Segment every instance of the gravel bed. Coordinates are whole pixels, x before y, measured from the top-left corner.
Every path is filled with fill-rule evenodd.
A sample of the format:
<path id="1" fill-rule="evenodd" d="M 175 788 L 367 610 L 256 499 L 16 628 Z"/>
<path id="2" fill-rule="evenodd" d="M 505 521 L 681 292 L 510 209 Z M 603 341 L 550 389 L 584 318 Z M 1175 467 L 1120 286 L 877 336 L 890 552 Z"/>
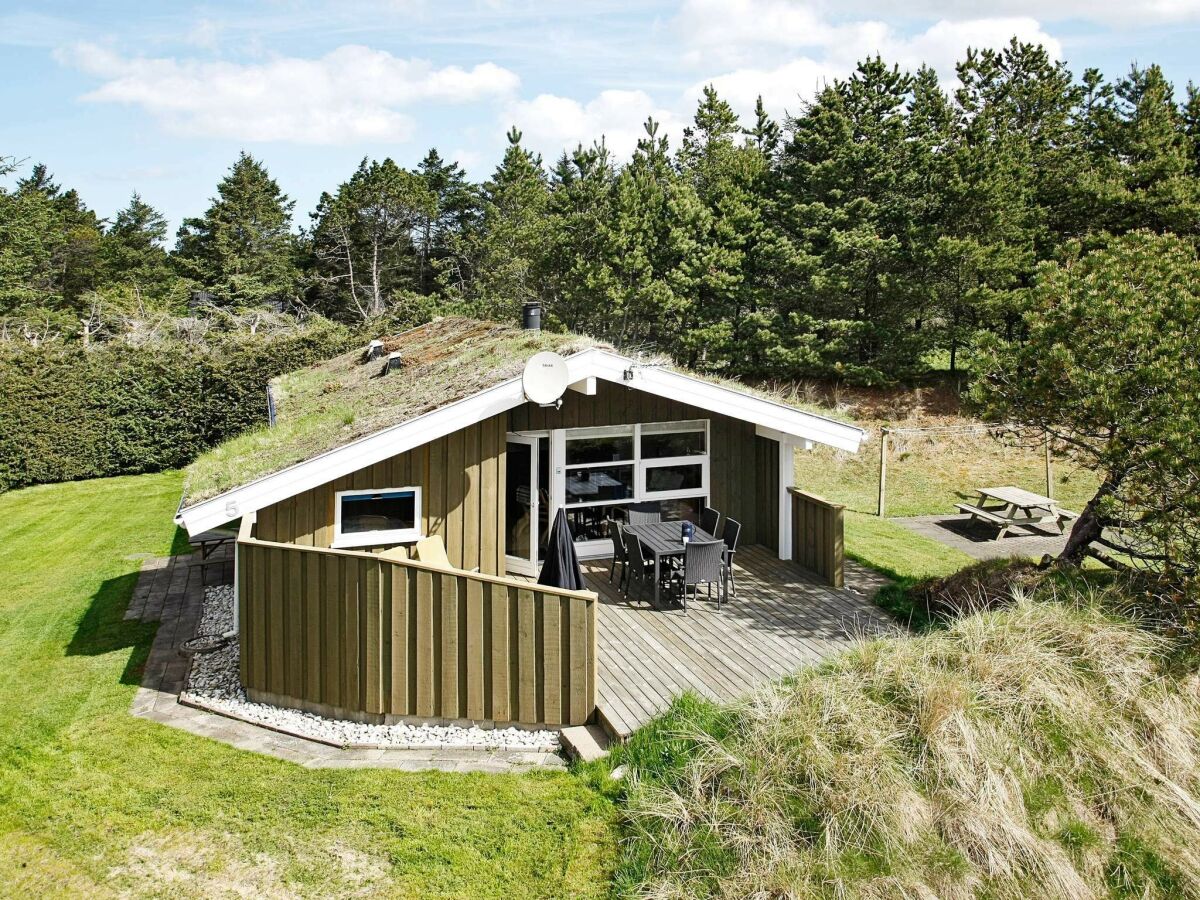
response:
<path id="1" fill-rule="evenodd" d="M 221 650 L 193 655 L 186 687 L 180 699 L 243 720 L 341 746 L 425 749 L 470 749 L 555 752 L 561 749 L 557 733 L 549 730 L 536 731 L 513 728 L 487 729 L 476 727 L 395 724 L 391 725 L 373 725 L 328 718 L 301 711 L 252 702 L 247 699 L 239 679 L 239 645 L 235 640 Z M 234 593 L 232 585 L 206 587 L 199 634 L 224 634 L 234 629 Z"/>

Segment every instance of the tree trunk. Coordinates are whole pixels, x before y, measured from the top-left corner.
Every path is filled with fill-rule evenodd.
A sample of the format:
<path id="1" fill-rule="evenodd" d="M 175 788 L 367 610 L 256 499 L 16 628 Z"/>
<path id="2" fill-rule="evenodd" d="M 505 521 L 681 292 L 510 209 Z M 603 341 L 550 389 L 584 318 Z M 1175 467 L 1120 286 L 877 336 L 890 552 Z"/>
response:
<path id="1" fill-rule="evenodd" d="M 1077 567 L 1081 565 L 1092 542 L 1101 536 L 1105 524 L 1098 511 L 1105 499 L 1114 495 L 1120 485 L 1124 473 L 1110 472 L 1074 524 L 1065 546 L 1058 558 L 1058 563 Z"/>

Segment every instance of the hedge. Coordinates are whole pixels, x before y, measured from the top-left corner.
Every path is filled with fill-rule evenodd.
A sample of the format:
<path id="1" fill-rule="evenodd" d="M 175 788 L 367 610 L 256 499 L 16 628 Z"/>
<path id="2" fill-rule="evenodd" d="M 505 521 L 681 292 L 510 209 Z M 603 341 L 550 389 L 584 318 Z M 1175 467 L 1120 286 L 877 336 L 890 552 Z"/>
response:
<path id="1" fill-rule="evenodd" d="M 297 331 L 276 335 L 230 337 L 216 347 L 202 348 L 179 344 L 136 347 L 117 343 L 84 348 L 6 346 L 0 350 L 0 490 L 41 483 L 156 471 L 185 465 L 202 451 L 267 418 L 266 384 L 273 376 L 320 361 L 347 349 L 351 338 L 344 328 L 322 321 Z"/>

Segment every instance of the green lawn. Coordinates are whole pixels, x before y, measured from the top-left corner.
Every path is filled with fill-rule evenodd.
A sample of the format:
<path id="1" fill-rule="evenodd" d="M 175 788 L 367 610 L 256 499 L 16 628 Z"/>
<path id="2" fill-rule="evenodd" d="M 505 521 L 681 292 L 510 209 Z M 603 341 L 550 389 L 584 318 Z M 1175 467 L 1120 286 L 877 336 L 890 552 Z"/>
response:
<path id="1" fill-rule="evenodd" d="M 0 496 L 0 722 L 0 895 L 172 896 L 343 895 L 421 897 L 604 896 L 615 854 L 615 814 L 612 805 L 573 773 L 542 773 L 508 776 L 398 773 L 383 771 L 311 771 L 132 717 L 128 711 L 155 627 L 121 620 L 143 555 L 165 555 L 176 536 L 170 519 L 180 494 L 180 477 L 174 473 L 38 487 Z"/>

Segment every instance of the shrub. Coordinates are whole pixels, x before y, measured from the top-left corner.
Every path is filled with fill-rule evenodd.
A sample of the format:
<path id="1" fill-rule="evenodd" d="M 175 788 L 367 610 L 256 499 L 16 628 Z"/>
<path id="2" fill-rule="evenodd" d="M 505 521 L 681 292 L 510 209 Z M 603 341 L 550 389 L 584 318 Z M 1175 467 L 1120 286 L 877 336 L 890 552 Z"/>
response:
<path id="1" fill-rule="evenodd" d="M 30 484 L 156 471 L 184 465 L 204 450 L 266 418 L 266 383 L 275 375 L 305 366 L 347 349 L 349 337 L 345 329 L 320 320 L 301 329 L 268 335 L 227 336 L 215 345 L 201 347 L 171 341 L 137 346 L 116 342 L 87 348 L 9 344 L 0 348 L 0 491 Z"/>

